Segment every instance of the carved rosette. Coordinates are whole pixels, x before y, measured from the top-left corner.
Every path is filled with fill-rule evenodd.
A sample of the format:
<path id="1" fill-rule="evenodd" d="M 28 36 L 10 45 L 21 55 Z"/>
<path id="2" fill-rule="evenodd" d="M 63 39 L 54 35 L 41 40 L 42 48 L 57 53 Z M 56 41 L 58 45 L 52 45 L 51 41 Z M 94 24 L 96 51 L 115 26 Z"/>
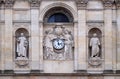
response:
<path id="1" fill-rule="evenodd" d="M 31 7 L 36 8 L 38 8 L 40 5 L 41 0 L 29 0 L 29 1 L 31 5 Z"/>
<path id="2" fill-rule="evenodd" d="M 88 1 L 89 0 L 76 0 L 76 2 L 78 10 L 83 9 L 85 9 L 87 5 Z"/>
<path id="3" fill-rule="evenodd" d="M 114 0 L 103 0 L 104 8 L 107 9 L 111 9 L 114 2 Z"/>
<path id="4" fill-rule="evenodd" d="M 13 0 L 5 0 L 5 7 L 8 8 L 12 8 L 13 5 L 15 1 Z"/>

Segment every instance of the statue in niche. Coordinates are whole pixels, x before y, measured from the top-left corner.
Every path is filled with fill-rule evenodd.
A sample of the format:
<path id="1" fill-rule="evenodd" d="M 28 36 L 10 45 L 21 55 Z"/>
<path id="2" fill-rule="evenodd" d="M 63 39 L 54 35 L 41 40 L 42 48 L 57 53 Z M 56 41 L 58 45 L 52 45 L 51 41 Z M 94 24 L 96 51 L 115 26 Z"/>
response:
<path id="1" fill-rule="evenodd" d="M 72 59 L 72 55 L 73 57 L 72 52 L 73 42 L 73 38 L 71 32 L 71 31 L 66 30 L 64 35 L 65 39 L 65 55 L 66 59 Z"/>
<path id="2" fill-rule="evenodd" d="M 100 47 L 100 42 L 99 38 L 98 38 L 96 33 L 94 33 L 92 38 L 90 40 L 90 47 L 92 47 L 91 52 L 91 57 L 99 57 L 99 52 L 100 50 L 99 45 Z"/>
<path id="3" fill-rule="evenodd" d="M 72 59 L 73 57 L 72 58 L 73 55 L 72 54 L 73 40 L 71 31 L 65 30 L 66 29 L 61 26 L 56 26 L 50 30 L 45 31 L 46 35 L 45 33 L 44 42 L 44 59 L 57 60 L 63 60 Z"/>
<path id="4" fill-rule="evenodd" d="M 100 56 L 100 44 L 101 46 L 100 42 L 99 38 L 98 38 L 96 33 L 94 33 L 92 38 L 90 40 L 91 54 L 90 58 L 89 59 L 89 64 L 96 67 L 97 66 L 101 65 L 102 61 L 101 57 Z"/>
<path id="5" fill-rule="evenodd" d="M 28 43 L 27 39 L 24 35 L 24 33 L 20 33 L 20 35 L 17 39 L 17 46 L 16 49 L 17 47 L 16 51 L 19 59 L 20 58 L 27 58 L 27 53 Z"/>

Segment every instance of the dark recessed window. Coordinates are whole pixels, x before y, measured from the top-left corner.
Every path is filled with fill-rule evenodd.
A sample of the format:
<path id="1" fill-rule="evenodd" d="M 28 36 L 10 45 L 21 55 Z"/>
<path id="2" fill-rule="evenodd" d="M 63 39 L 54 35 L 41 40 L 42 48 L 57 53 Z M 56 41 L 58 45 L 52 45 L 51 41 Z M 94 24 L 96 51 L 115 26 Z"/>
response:
<path id="1" fill-rule="evenodd" d="M 56 13 L 52 15 L 48 18 L 48 23 L 61 22 L 69 22 L 69 20 L 67 16 L 65 14 L 61 13 Z"/>

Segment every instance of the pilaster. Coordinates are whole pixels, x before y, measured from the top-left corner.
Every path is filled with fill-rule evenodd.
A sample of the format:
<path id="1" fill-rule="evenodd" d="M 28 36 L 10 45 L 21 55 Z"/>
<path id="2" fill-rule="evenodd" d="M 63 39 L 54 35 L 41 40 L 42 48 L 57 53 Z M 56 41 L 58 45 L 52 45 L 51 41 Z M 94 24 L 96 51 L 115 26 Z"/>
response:
<path id="1" fill-rule="evenodd" d="M 120 0 L 116 0 L 117 13 L 117 70 L 120 70 Z"/>
<path id="2" fill-rule="evenodd" d="M 78 71 L 78 66 L 79 68 L 78 64 L 79 66 L 78 57 L 78 22 L 75 22 L 74 25 L 74 48 L 75 46 L 74 51 L 74 71 Z"/>
<path id="3" fill-rule="evenodd" d="M 105 35 L 104 33 L 105 37 L 104 36 L 105 43 L 105 47 L 104 45 L 105 49 L 104 53 L 105 57 L 104 61 L 105 63 L 105 70 L 112 70 L 113 68 L 113 49 L 112 40 L 113 42 L 112 36 L 113 38 L 112 33 L 113 35 L 112 28 L 112 8 L 113 0 L 103 0 L 104 8 L 105 8 L 104 13 L 104 31 Z"/>
<path id="4" fill-rule="evenodd" d="M 5 43 L 5 39 L 4 41 L 5 37 L 5 26 L 4 28 L 5 24 L 4 19 L 1 19 L 2 22 L 0 24 L 0 28 L 1 34 L 0 39 L 1 37 L 1 47 L 0 45 L 1 50 L 0 53 L 1 51 L 0 56 L 0 70 L 2 70 L 3 72 L 5 64 L 4 63 L 5 57 L 4 59 L 4 55 L 5 49 L 4 51 Z M 4 7 L 2 7 L 3 3 L 3 0 L 0 0 L 0 7 L 1 11 L 0 12 L 4 12 L 4 10 L 5 12 Z M 0 16 L 3 17 L 5 17 L 5 15 L 1 14 Z"/>
<path id="5" fill-rule="evenodd" d="M 40 70 L 44 71 L 43 70 L 43 65 L 44 67 L 43 62 L 43 36 L 44 38 L 43 33 L 43 22 L 40 22 L 40 31 L 39 32 L 40 36 L 39 40 L 40 40 L 39 46 L 40 45 L 39 49 L 41 49 L 40 52 Z"/>
<path id="6" fill-rule="evenodd" d="M 38 8 L 40 5 L 41 0 L 29 0 L 31 7 L 32 8 Z"/>
<path id="7" fill-rule="evenodd" d="M 14 1 L 12 0 L 5 0 L 5 49 L 3 50 L 5 50 L 4 54 L 5 58 L 4 56 L 5 60 L 5 70 L 13 70 L 13 42 L 12 29 L 13 28 L 12 25 L 13 25 L 12 22 L 12 8 Z"/>
<path id="8" fill-rule="evenodd" d="M 39 37 L 40 26 L 39 28 L 39 7 L 40 3 L 39 0 L 30 0 L 31 8 L 31 47 L 32 55 L 31 53 L 32 57 L 32 59 L 31 63 L 32 61 L 31 65 L 31 69 L 32 71 L 36 71 L 40 70 L 40 50 L 42 49 L 39 49 L 40 44 L 39 46 L 40 39 L 39 41 L 40 38 Z"/>
<path id="9" fill-rule="evenodd" d="M 78 30 L 76 31 L 78 31 L 77 35 L 78 33 L 78 41 L 77 39 L 78 43 L 77 41 L 78 45 L 78 52 L 77 53 L 78 57 L 77 55 L 78 59 L 77 57 L 78 61 L 78 66 L 77 70 L 82 70 L 82 71 L 87 69 L 87 64 L 86 60 L 87 58 L 86 59 L 87 55 L 86 47 L 87 49 L 86 40 L 86 8 L 88 0 L 76 0 L 78 11 L 78 28 L 77 26 Z"/>

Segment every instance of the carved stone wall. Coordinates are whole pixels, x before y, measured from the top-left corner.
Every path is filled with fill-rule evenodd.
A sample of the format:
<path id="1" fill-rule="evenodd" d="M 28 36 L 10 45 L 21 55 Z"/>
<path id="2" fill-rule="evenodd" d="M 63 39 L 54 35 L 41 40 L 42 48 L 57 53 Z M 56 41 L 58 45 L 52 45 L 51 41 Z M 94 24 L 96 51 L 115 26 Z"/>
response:
<path id="1" fill-rule="evenodd" d="M 8 79 L 8 74 L 10 79 L 15 78 L 27 78 L 26 76 L 31 79 L 34 78 L 38 79 L 39 78 L 55 78 L 55 79 L 59 78 L 63 79 L 64 77 L 69 78 L 92 79 L 119 79 L 120 69 L 120 39 L 120 1 L 118 0 L 0 0 L 0 74 L 0 78 Z M 60 13 L 64 15 L 68 18 L 68 22 L 48 22 L 49 17 L 57 13 Z M 27 41 L 27 44 L 23 45 L 26 51 L 26 56 L 22 56 L 22 54 L 18 55 L 17 48 L 20 41 L 18 39 L 24 36 L 24 41 Z M 90 45 L 92 39 L 94 46 Z M 55 15 L 51 20 L 56 20 Z M 27 73 L 27 75 L 22 75 L 23 73 Z M 95 50 L 92 49 L 95 45 Z M 34 74 L 38 76 L 33 77 Z M 62 17 L 56 18 L 58 19 Z M 114 75 L 118 74 L 118 76 Z"/>
<path id="2" fill-rule="evenodd" d="M 43 41 L 44 45 L 44 59 L 53 60 L 72 60 L 74 55 L 74 49 L 73 51 L 74 47 L 74 42 L 73 35 L 72 31 L 71 31 L 67 29 L 61 25 L 56 25 L 56 26 L 52 28 L 45 31 L 44 38 L 44 43 Z"/>

